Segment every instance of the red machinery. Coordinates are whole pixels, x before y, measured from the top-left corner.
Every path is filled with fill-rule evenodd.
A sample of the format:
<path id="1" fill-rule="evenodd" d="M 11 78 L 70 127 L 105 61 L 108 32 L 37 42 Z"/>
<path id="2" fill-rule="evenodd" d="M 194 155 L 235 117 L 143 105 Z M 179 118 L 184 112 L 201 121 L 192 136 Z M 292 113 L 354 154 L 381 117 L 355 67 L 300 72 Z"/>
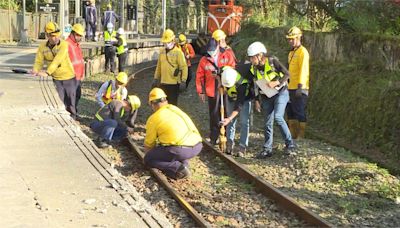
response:
<path id="1" fill-rule="evenodd" d="M 240 24 L 242 15 L 242 10 L 243 10 L 242 6 L 234 5 L 234 0 L 216 0 L 214 1 L 210 0 L 208 6 L 207 29 L 208 33 L 211 34 L 216 30 L 219 29 L 223 30 L 227 36 L 231 36 L 238 32 L 240 28 Z"/>

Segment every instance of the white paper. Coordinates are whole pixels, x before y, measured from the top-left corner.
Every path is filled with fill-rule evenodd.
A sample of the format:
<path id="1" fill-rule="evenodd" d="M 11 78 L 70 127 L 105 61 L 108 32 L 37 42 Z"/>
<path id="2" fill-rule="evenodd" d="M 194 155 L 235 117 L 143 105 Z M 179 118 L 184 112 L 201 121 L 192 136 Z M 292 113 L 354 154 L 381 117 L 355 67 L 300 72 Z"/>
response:
<path id="1" fill-rule="evenodd" d="M 283 82 L 281 85 L 274 88 L 271 88 L 267 86 L 267 84 L 269 81 L 265 79 L 262 79 L 255 81 L 257 85 L 261 90 L 263 94 L 264 94 L 269 98 L 279 93 L 279 89 L 281 89 L 281 88 L 286 85 Z"/>

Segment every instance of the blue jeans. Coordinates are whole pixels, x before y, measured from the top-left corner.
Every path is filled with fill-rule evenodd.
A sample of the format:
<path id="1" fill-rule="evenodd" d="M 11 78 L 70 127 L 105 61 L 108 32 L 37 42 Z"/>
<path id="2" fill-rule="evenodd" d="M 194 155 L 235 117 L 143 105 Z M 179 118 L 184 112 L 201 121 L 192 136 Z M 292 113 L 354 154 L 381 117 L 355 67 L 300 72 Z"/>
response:
<path id="1" fill-rule="evenodd" d="M 284 89 L 274 96 L 270 98 L 266 97 L 265 95 L 261 95 L 262 108 L 265 119 L 264 136 L 265 138 L 264 149 L 272 150 L 273 142 L 273 125 L 275 120 L 279 127 L 283 138 L 284 138 L 286 146 L 292 145 L 293 141 L 287 124 L 284 119 L 284 115 L 287 104 L 289 100 L 289 94 L 287 89 Z"/>
<path id="2" fill-rule="evenodd" d="M 247 147 L 248 145 L 249 132 L 250 124 L 251 101 L 252 100 L 247 100 L 249 101 L 245 101 L 239 113 L 240 131 L 240 136 L 239 145 L 243 147 Z M 227 136 L 228 142 L 232 143 L 233 146 L 234 142 L 236 128 L 236 124 L 238 117 L 235 117 L 229 125 L 227 125 L 227 130 L 226 134 Z M 232 103 L 231 105 L 233 106 L 235 102 L 233 101 L 228 101 Z"/>
<path id="3" fill-rule="evenodd" d="M 119 140 L 125 138 L 127 135 L 128 131 L 126 127 L 119 126 L 117 121 L 113 119 L 107 119 L 103 121 L 94 120 L 90 125 L 91 129 L 101 137 L 101 138 L 109 141 L 114 140 Z"/>

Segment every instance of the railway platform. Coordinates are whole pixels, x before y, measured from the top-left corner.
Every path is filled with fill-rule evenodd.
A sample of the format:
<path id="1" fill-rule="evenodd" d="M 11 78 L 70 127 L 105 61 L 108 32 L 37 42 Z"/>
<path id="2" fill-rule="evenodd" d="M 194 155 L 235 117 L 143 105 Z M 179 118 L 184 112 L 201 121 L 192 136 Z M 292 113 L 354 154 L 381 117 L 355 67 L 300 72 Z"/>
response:
<path id="1" fill-rule="evenodd" d="M 160 214 L 145 200 L 140 196 L 132 185 L 112 167 L 111 162 L 101 154 L 99 150 L 93 143 L 80 129 L 75 121 L 71 119 L 60 101 L 50 78 L 33 77 L 26 74 L 13 74 L 7 66 L 7 61 L 17 57 L 21 62 L 13 61 L 24 68 L 32 64 L 35 52 L 28 49 L 14 51 L 10 49 L 0 51 L 0 137 L 0 227 L 159 227 L 172 227 L 164 215 Z"/>

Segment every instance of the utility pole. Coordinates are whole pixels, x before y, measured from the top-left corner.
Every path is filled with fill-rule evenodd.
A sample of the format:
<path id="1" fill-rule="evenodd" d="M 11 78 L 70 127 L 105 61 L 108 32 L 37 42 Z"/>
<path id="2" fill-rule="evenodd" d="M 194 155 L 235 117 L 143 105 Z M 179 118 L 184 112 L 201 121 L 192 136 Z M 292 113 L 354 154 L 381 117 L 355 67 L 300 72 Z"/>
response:
<path id="1" fill-rule="evenodd" d="M 80 22 L 78 20 L 81 16 L 81 11 L 80 13 L 81 5 L 81 1 L 79 0 L 75 0 L 75 23 L 76 23 Z"/>
<path id="2" fill-rule="evenodd" d="M 123 28 L 124 28 L 124 15 L 125 7 L 124 9 L 125 3 L 124 5 L 124 0 L 120 0 L 120 13 L 119 11 L 120 17 L 120 27 Z"/>
<path id="3" fill-rule="evenodd" d="M 139 25 L 138 21 L 139 23 L 139 18 L 138 14 L 139 10 L 139 0 L 136 0 L 136 13 L 135 11 L 136 19 L 136 24 L 135 24 L 137 35 L 138 33 L 138 38 L 139 36 Z"/>
<path id="4" fill-rule="evenodd" d="M 11 17 L 11 0 L 8 0 L 8 18 L 9 22 L 8 20 L 9 24 L 8 22 L 9 26 L 9 41 L 12 42 L 13 40 L 12 36 L 12 32 Z"/>
<path id="5" fill-rule="evenodd" d="M 164 32 L 166 29 L 166 0 L 162 0 L 162 31 Z"/>

